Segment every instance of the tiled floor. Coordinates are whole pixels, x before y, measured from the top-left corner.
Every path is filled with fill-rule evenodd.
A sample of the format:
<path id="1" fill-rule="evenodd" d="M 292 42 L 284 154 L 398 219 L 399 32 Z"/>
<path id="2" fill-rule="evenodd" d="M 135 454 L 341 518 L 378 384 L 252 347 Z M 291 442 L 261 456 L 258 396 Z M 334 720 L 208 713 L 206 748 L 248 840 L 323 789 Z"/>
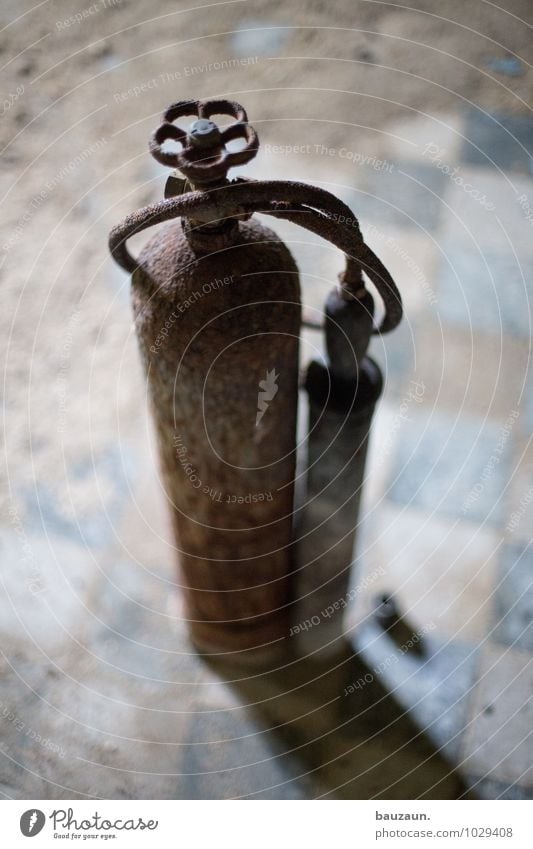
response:
<path id="1" fill-rule="evenodd" d="M 410 357 L 396 358 L 394 338 L 384 340 L 384 350 L 376 354 L 390 374 L 380 414 L 389 428 L 412 381 L 420 381 L 426 389 L 420 404 L 412 404 L 394 439 L 387 476 L 379 469 L 380 486 L 367 489 L 367 517 L 359 551 L 367 572 L 383 564 L 385 571 L 368 592 L 352 622 L 368 621 L 375 593 L 394 590 L 411 624 L 421 629 L 428 621 L 436 624 L 428 639 L 443 641 L 442 652 L 463 652 L 468 664 L 451 662 L 449 681 L 459 682 L 460 704 L 453 706 L 456 763 L 481 798 L 530 798 L 533 786 L 530 771 L 533 755 L 530 717 L 533 603 L 533 563 L 530 544 L 533 494 L 531 472 L 531 382 L 528 371 L 533 269 L 533 230 L 518 199 L 532 196 L 533 121 L 469 112 L 451 130 L 421 122 L 419 151 L 439 149 L 438 161 L 432 163 L 442 176 L 437 206 L 426 214 L 419 196 L 420 228 L 429 220 L 432 257 L 425 255 L 424 263 L 435 270 L 437 304 L 411 301 L 409 333 L 415 340 Z M 397 237 L 409 255 L 416 251 L 408 222 Z M 419 675 L 426 685 L 432 675 L 432 655 L 419 664 Z M 379 426 L 374 436 L 369 474 L 380 457 Z M 404 291 L 417 285 L 405 269 L 399 279 Z M 435 692 L 446 691 L 447 680 L 435 680 Z M 437 729 L 446 728 L 445 713 L 434 721 Z M 451 176 L 461 176 L 477 199 Z M 487 209 L 478 202 L 481 194 L 495 209 Z"/>
<path id="2" fill-rule="evenodd" d="M 8 797 L 316 798 L 461 796 L 467 789 L 484 798 L 531 798 L 533 793 L 532 686 L 533 555 L 529 547 L 533 509 L 533 457 L 529 443 L 533 422 L 533 387 L 528 375 L 533 259 L 533 229 L 517 199 L 525 194 L 533 205 L 531 158 L 533 120 L 466 111 L 462 115 L 426 117 L 390 129 L 387 171 L 360 165 L 348 175 L 339 159 L 331 159 L 331 183 L 360 216 L 363 234 L 394 273 L 407 304 L 404 324 L 394 335 L 374 341 L 372 352 L 386 375 L 386 388 L 374 422 L 354 583 L 362 587 L 347 618 L 347 640 L 335 661 L 319 663 L 289 655 L 286 667 L 261 674 L 204 663 L 189 646 L 174 591 L 171 539 L 144 416 L 139 412 L 120 442 L 94 458 L 94 465 L 69 468 L 68 476 L 98 491 L 96 506 L 59 505 L 46 487 L 16 490 L 25 508 L 23 523 L 13 514 L 3 549 L 8 574 L 1 627 L 7 651 L 0 670 L 4 767 L 0 789 Z M 302 238 L 292 246 L 303 270 L 306 302 L 319 308 L 335 277 L 340 258 Z M 412 628 L 423 633 L 423 655 L 404 654 L 371 618 L 375 595 L 393 590 Z M 251 171 L 314 180 L 312 164 L 264 158 Z M 466 184 L 495 205 L 490 211 L 464 189 Z M 275 226 L 294 240 L 294 229 Z"/>

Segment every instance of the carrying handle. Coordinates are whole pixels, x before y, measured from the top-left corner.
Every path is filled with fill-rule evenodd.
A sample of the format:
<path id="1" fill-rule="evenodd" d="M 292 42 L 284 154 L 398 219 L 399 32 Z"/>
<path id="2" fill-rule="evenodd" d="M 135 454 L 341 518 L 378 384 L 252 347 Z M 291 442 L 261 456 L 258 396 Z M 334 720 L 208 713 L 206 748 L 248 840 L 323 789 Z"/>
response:
<path id="1" fill-rule="evenodd" d="M 226 178 L 228 168 L 249 162 L 257 153 L 259 142 L 254 129 L 248 123 L 246 112 L 240 104 L 227 100 L 189 101 L 174 102 L 163 114 L 162 122 L 149 141 L 150 152 L 160 164 L 179 169 L 193 186 L 193 191 L 171 197 L 141 209 L 130 215 L 110 232 L 109 245 L 113 258 L 126 270 L 132 272 L 139 266 L 127 249 L 126 242 L 132 236 L 151 226 L 180 217 L 188 218 L 188 232 L 201 231 L 207 223 L 209 229 L 231 219 L 247 218 L 255 212 L 264 213 L 296 223 L 331 242 L 345 253 L 346 269 L 340 276 L 342 294 L 347 299 L 362 299 L 366 293 L 362 272 L 369 277 L 383 300 L 385 313 L 380 326 L 373 332 L 385 333 L 397 326 L 402 316 L 402 305 L 400 293 L 390 274 L 363 240 L 357 219 L 347 205 L 323 189 L 299 182 L 285 181 L 258 181 L 241 178 L 229 182 Z M 218 113 L 235 118 L 235 122 L 222 131 L 210 118 Z M 198 118 L 187 131 L 173 123 L 184 115 Z M 238 151 L 229 151 L 226 144 L 238 138 L 245 140 L 245 147 Z M 177 153 L 163 150 L 164 143 L 170 140 L 180 143 L 181 148 Z"/>
<path id="2" fill-rule="evenodd" d="M 121 267 L 132 273 L 139 265 L 128 251 L 126 243 L 129 238 L 152 226 L 180 217 L 208 220 L 213 224 L 231 218 L 248 217 L 252 213 L 264 213 L 296 223 L 336 245 L 346 256 L 346 267 L 341 277 L 343 292 L 349 297 L 360 298 L 365 292 L 361 271 L 367 275 L 376 288 L 384 304 L 385 314 L 379 327 L 373 332 L 383 334 L 395 328 L 400 322 L 402 315 L 401 295 L 389 272 L 363 240 L 356 217 L 348 207 L 328 192 L 320 188 L 297 182 L 238 180 L 208 191 L 198 190 L 157 202 L 131 214 L 110 232 L 109 247 L 114 258 Z"/>

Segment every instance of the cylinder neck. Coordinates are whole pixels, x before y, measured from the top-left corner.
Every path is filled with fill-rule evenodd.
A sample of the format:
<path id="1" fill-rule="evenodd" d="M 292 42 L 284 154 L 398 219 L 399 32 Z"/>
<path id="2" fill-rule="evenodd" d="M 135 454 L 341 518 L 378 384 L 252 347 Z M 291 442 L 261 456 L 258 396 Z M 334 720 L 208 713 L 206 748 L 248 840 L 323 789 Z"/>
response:
<path id="1" fill-rule="evenodd" d="M 208 221 L 191 218 L 182 218 L 184 232 L 195 253 L 207 253 L 219 250 L 234 244 L 238 236 L 239 224 L 238 220 L 228 215 L 212 221 Z M 216 190 L 229 185 L 229 180 L 225 177 L 197 183 L 189 181 L 192 189 L 207 192 L 212 191 L 216 193 Z"/>

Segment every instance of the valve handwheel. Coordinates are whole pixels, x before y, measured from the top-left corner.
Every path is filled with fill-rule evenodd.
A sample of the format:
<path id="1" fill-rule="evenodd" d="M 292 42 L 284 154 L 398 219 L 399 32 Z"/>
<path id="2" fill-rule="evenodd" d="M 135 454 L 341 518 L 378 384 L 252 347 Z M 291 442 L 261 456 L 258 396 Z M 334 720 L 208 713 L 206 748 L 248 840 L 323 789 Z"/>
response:
<path id="1" fill-rule="evenodd" d="M 194 185 L 206 184 L 225 180 L 229 168 L 247 163 L 256 155 L 259 144 L 256 132 L 248 122 L 246 111 L 236 102 L 225 100 L 211 100 L 203 101 L 192 100 L 175 102 L 163 113 L 163 121 L 151 137 L 149 144 L 150 152 L 159 163 L 178 170 Z M 236 121 L 222 130 L 210 118 L 217 114 L 233 117 Z M 174 123 L 179 118 L 191 116 L 196 118 L 187 131 Z M 238 139 L 244 140 L 245 145 L 240 151 L 230 151 L 227 147 L 228 143 Z M 168 141 L 178 142 L 181 146 L 181 150 L 174 152 L 163 151 L 163 145 Z"/>

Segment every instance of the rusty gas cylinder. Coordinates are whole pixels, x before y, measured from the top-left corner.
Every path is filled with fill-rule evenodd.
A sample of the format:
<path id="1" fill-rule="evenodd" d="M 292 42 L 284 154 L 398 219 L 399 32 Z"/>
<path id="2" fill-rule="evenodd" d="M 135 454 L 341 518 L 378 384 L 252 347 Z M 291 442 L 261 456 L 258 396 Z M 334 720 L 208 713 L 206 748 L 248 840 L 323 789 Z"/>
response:
<path id="1" fill-rule="evenodd" d="M 342 288 L 347 297 L 365 298 L 363 271 L 377 287 L 386 308 L 378 333 L 392 329 L 401 318 L 401 298 L 389 274 L 363 240 L 356 218 L 346 205 L 322 189 L 298 182 L 227 180 L 227 169 L 251 160 L 259 143 L 243 109 L 237 104 L 222 100 L 179 102 L 169 107 L 150 142 L 150 151 L 160 163 L 178 169 L 184 177 L 171 176 L 167 184 L 166 199 L 131 214 L 109 234 L 112 254 L 122 267 L 131 272 L 135 324 L 146 373 L 158 441 L 163 482 L 171 510 L 190 634 L 199 649 L 245 659 L 274 653 L 287 645 L 292 560 L 291 547 L 296 441 L 300 299 L 298 272 L 291 253 L 275 234 L 251 217 L 256 211 L 293 221 L 336 244 L 347 256 Z M 136 261 L 127 250 L 126 241 L 149 226 L 165 223 L 161 230 L 150 240 Z M 236 120 L 223 131 L 210 119 L 219 112 Z M 192 114 L 196 119 L 186 131 L 174 121 Z M 168 141 L 182 145 L 177 154 L 163 148 Z M 238 151 L 227 148 L 239 138 L 245 145 Z"/>
<path id="2" fill-rule="evenodd" d="M 205 651 L 236 652 L 273 648 L 286 634 L 295 451 L 300 303 L 298 271 L 290 252 L 274 233 L 256 220 L 226 220 L 219 226 L 186 218 L 165 225 L 144 247 L 132 279 L 133 314 L 150 393 L 160 455 L 162 476 L 172 515 L 186 604 L 186 617 L 194 642 Z M 195 158 L 195 130 L 214 124 L 206 119 L 195 122 L 187 140 L 196 166 L 183 168 L 193 186 L 201 185 L 216 194 L 216 187 L 224 183 L 224 174 L 212 168 L 212 151 L 204 140 Z M 251 158 L 258 146 L 239 106 L 231 109 L 242 125 Z M 215 146 L 224 144 L 214 127 Z M 199 113 L 205 116 L 210 106 L 203 105 Z M 178 117 L 175 109 L 164 121 Z"/>

